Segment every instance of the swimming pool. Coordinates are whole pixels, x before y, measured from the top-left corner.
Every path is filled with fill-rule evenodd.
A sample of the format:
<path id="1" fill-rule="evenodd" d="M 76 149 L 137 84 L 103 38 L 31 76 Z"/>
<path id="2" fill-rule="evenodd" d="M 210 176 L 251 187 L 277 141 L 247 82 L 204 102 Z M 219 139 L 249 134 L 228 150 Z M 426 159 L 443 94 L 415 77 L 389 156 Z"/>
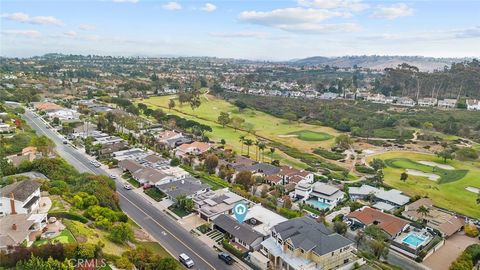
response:
<path id="1" fill-rule="evenodd" d="M 426 238 L 417 234 L 413 233 L 410 233 L 409 235 L 404 238 L 402 242 L 408 245 L 412 246 L 416 248 L 421 245 L 426 241 Z"/>
<path id="2" fill-rule="evenodd" d="M 314 207 L 318 209 L 326 209 L 331 207 L 332 206 L 326 203 L 322 202 L 321 202 L 315 199 L 311 199 L 307 201 L 307 203 Z"/>

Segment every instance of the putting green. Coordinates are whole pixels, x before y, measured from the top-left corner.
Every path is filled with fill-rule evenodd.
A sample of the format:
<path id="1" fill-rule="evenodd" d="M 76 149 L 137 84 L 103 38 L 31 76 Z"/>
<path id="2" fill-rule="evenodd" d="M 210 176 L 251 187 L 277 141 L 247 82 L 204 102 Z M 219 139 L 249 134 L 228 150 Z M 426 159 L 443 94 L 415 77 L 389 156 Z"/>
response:
<path id="1" fill-rule="evenodd" d="M 434 174 L 440 176 L 440 179 L 436 182 L 439 184 L 443 184 L 456 181 L 462 179 L 469 172 L 466 170 L 447 170 L 437 167 L 430 166 L 422 164 L 406 158 L 394 158 L 385 160 L 385 164 L 390 167 L 394 168 L 407 169 L 411 169 L 421 171 L 421 172 Z"/>
<path id="2" fill-rule="evenodd" d="M 367 161 L 377 158 L 384 160 L 387 166 L 384 170 L 385 179 L 384 183 L 394 188 L 398 189 L 411 196 L 419 195 L 430 197 L 436 206 L 454 211 L 471 217 L 480 218 L 480 206 L 475 202 L 478 195 L 465 189 L 470 186 L 480 187 L 480 162 L 449 160 L 445 163 L 455 168 L 455 170 L 445 170 L 418 163 L 418 161 L 430 161 L 443 164 L 443 160 L 434 155 L 403 151 L 401 152 L 391 152 L 370 156 Z M 437 181 L 433 181 L 423 176 L 409 175 L 407 181 L 400 181 L 400 175 L 407 169 L 411 169 L 421 171 L 427 173 L 434 173 L 442 177 Z"/>
<path id="3" fill-rule="evenodd" d="M 286 134 L 289 135 L 296 135 L 295 137 L 301 140 L 306 141 L 323 141 L 328 140 L 333 138 L 333 136 L 329 134 L 322 132 L 317 132 L 306 130 L 299 130 L 301 131 L 297 131 Z"/>

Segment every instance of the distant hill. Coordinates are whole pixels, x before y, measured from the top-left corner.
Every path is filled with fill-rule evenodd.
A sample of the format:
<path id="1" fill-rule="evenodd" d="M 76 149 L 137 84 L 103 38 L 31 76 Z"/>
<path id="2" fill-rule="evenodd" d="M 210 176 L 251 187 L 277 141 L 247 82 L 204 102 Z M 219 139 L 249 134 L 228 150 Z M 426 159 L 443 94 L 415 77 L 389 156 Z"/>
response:
<path id="1" fill-rule="evenodd" d="M 422 71 L 444 70 L 442 69 L 446 66 L 450 66 L 454 62 L 462 62 L 467 60 L 471 60 L 471 58 L 439 58 L 415 56 L 377 56 L 353 56 L 331 57 L 326 57 L 318 56 L 301 59 L 291 60 L 290 63 L 300 65 L 328 65 L 343 68 L 348 67 L 352 67 L 355 65 L 362 67 L 380 70 L 387 68 L 394 68 L 403 63 L 418 67 Z"/>

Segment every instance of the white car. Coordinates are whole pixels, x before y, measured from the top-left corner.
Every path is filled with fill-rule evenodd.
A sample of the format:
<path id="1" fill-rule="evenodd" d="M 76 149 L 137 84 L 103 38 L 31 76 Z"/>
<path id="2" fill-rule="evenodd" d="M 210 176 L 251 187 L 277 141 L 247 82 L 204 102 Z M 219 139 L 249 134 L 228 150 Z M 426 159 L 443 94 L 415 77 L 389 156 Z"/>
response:
<path id="1" fill-rule="evenodd" d="M 188 268 L 190 268 L 194 266 L 194 263 L 192 259 L 184 253 L 183 253 L 179 255 L 179 261 Z"/>
<path id="2" fill-rule="evenodd" d="M 132 190 L 134 188 L 129 184 L 125 184 L 124 187 L 124 189 L 128 190 Z"/>
<path id="3" fill-rule="evenodd" d="M 117 177 L 115 175 L 111 174 L 108 176 L 112 179 L 117 179 Z"/>

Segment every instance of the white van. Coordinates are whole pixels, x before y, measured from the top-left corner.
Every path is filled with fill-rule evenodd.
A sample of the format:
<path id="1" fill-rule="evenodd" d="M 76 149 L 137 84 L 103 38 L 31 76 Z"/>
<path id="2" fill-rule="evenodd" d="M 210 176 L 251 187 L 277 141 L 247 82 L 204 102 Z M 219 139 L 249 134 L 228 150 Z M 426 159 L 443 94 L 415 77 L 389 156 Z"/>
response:
<path id="1" fill-rule="evenodd" d="M 194 266 L 194 262 L 193 261 L 190 257 L 183 253 L 179 255 L 179 261 L 188 268 L 190 268 Z"/>

